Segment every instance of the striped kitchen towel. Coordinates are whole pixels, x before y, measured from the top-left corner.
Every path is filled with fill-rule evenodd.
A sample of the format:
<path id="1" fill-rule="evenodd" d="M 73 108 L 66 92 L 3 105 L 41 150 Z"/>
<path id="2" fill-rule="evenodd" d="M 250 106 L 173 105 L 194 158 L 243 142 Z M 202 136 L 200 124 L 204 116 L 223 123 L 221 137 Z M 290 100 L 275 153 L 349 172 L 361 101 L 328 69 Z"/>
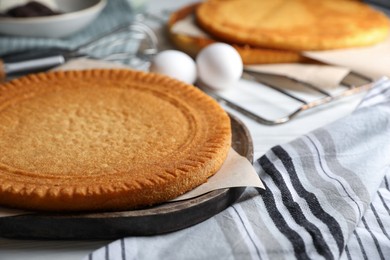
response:
<path id="1" fill-rule="evenodd" d="M 287 144 L 276 146 L 255 162 L 255 167 L 266 187 L 266 191 L 248 188 L 238 202 L 219 214 L 198 225 L 179 231 L 163 235 L 142 237 L 127 237 L 114 242 L 90 254 L 85 259 L 275 259 L 390 259 L 390 253 L 390 167 L 390 80 L 385 78 L 378 81 L 355 112 L 345 118 L 307 134 Z"/>

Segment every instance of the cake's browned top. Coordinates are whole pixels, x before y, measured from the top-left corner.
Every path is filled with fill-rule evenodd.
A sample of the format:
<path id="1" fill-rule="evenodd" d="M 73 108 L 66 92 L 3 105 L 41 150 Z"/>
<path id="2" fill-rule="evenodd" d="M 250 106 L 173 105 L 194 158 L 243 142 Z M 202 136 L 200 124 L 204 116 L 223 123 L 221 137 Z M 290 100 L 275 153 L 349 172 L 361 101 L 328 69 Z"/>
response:
<path id="1" fill-rule="evenodd" d="M 201 4 L 197 11 L 197 20 L 201 27 L 213 35 L 229 42 L 247 44 L 254 46 L 293 50 L 320 50 L 370 45 L 381 41 L 387 36 L 389 29 L 389 21 L 385 15 L 358 1 L 346 0 L 275 0 L 271 1 L 255 0 L 210 0 Z"/>
<path id="2" fill-rule="evenodd" d="M 201 49 L 211 44 L 216 42 L 216 39 L 201 37 L 197 37 L 174 32 L 173 29 L 176 23 L 186 18 L 191 17 L 195 14 L 195 10 L 201 4 L 198 3 L 186 6 L 172 13 L 168 22 L 168 32 L 171 40 L 176 47 L 195 58 Z M 294 51 L 282 50 L 248 46 L 250 45 L 241 45 L 233 44 L 232 46 L 237 50 L 241 57 L 244 64 L 260 64 L 277 63 L 300 62 L 308 60 L 298 52 Z"/>
<path id="3" fill-rule="evenodd" d="M 0 204 L 10 206 L 42 210 L 105 210 L 124 209 L 157 203 L 173 198 L 202 183 L 220 167 L 226 156 L 230 145 L 231 135 L 229 118 L 217 103 L 194 87 L 164 76 L 126 70 L 92 70 L 82 71 L 55 72 L 24 77 L 1 86 L 0 93 Z"/>

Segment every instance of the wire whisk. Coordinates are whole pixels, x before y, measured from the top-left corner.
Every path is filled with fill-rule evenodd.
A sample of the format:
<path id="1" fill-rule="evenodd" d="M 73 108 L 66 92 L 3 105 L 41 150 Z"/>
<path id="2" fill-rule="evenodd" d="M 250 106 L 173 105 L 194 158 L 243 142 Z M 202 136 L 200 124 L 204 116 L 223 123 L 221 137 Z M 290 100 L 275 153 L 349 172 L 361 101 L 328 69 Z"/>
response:
<path id="1" fill-rule="evenodd" d="M 135 21 L 117 27 L 84 43 L 73 49 L 56 48 L 33 50 L 26 50 L 8 54 L 0 58 L 0 80 L 33 72 L 43 71 L 62 64 L 71 59 L 82 57 L 86 57 L 94 59 L 118 62 L 125 64 L 138 69 L 145 69 L 153 56 L 158 50 L 158 39 L 152 29 L 142 22 Z"/>

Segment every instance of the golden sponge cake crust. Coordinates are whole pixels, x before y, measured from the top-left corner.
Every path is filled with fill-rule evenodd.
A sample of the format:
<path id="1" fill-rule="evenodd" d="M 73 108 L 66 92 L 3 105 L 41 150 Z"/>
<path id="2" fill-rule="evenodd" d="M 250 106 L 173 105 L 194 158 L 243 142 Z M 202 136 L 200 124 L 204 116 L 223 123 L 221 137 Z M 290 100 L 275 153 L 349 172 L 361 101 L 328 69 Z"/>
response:
<path id="1" fill-rule="evenodd" d="M 174 32 L 174 27 L 177 22 L 195 14 L 195 10 L 201 4 L 198 3 L 186 6 L 172 13 L 168 22 L 169 36 L 172 42 L 177 48 L 195 58 L 200 51 L 205 47 L 218 41 L 216 39 L 196 36 L 192 36 L 185 34 Z M 243 45 L 231 44 L 239 53 L 245 65 L 254 64 L 285 63 L 307 61 L 308 59 L 301 55 L 299 52 L 293 51 L 264 48 L 250 46 L 247 44 Z"/>
<path id="2" fill-rule="evenodd" d="M 366 4 L 358 1 L 348 0 L 275 0 L 271 1 L 253 0 L 211 0 L 203 2 L 197 10 L 197 21 L 204 30 L 216 37 L 232 43 L 243 44 L 249 44 L 250 46 L 274 48 L 288 50 L 322 50 L 371 45 L 384 40 L 388 34 L 389 28 L 389 22 L 386 16 L 380 12 L 373 9 Z"/>
<path id="3" fill-rule="evenodd" d="M 215 101 L 194 87 L 165 76 L 127 70 L 87 70 L 44 73 L 32 75 L 6 83 L 0 89 L 0 176 L 0 205 L 33 210 L 68 211 L 122 210 L 151 205 L 169 200 L 203 183 L 220 168 L 226 157 L 231 143 L 231 133 L 229 117 Z"/>

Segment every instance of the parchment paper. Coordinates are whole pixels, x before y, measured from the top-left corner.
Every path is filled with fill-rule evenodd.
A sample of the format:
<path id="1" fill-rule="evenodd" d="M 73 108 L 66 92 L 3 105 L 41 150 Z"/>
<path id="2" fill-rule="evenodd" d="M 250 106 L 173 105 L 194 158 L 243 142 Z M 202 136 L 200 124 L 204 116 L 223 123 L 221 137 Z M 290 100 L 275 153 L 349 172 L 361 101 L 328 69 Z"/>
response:
<path id="1" fill-rule="evenodd" d="M 304 52 L 304 55 L 313 59 L 330 64 L 333 64 L 346 67 L 371 78 L 376 80 L 383 76 L 390 77 L 390 35 L 385 41 L 372 46 L 328 51 Z"/>

